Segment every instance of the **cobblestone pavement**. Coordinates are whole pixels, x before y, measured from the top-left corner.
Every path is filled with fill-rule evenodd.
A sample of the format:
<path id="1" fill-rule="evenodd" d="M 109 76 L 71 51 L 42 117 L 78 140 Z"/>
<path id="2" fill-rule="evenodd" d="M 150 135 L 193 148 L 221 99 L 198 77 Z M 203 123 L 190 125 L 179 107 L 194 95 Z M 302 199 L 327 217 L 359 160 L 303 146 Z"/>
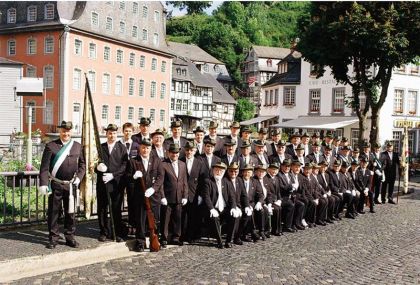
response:
<path id="1" fill-rule="evenodd" d="M 273 237 L 264 242 L 253 244 L 249 243 L 229 249 L 220 250 L 214 247 L 191 245 L 164 250 L 158 253 L 149 253 L 129 258 L 125 258 L 30 278 L 19 280 L 16 284 L 186 284 L 420 284 L 420 192 L 418 188 L 414 193 L 401 198 L 398 207 L 390 204 L 376 206 L 377 213 L 361 215 L 355 220 L 344 219 L 336 224 L 325 227 L 318 227 L 293 234 L 287 234 L 281 237 Z"/>

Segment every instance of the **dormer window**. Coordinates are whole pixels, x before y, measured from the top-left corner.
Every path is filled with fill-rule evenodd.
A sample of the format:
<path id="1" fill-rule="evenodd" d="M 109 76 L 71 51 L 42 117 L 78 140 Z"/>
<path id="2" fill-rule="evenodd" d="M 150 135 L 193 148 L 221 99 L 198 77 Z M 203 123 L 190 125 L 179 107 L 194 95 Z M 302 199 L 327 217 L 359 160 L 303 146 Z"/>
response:
<path id="1" fill-rule="evenodd" d="M 182 69 L 182 75 L 185 76 L 186 76 L 186 73 L 187 75 L 186 69 Z"/>
<path id="2" fill-rule="evenodd" d="M 27 15 L 27 20 L 28 22 L 32 22 L 36 21 L 37 11 L 37 7 L 35 6 L 30 6 L 29 8 L 28 6 Z"/>
<path id="3" fill-rule="evenodd" d="M 179 68 L 176 69 L 177 75 L 181 75 L 181 69 Z"/>
<path id="4" fill-rule="evenodd" d="M 54 4 L 46 4 L 44 8 L 44 19 L 49 20 L 54 19 Z"/>
<path id="5" fill-rule="evenodd" d="M 220 72 L 220 68 L 219 65 L 215 65 L 214 68 L 215 72 L 219 73 Z"/>
<path id="6" fill-rule="evenodd" d="M 320 65 L 318 64 L 312 64 L 311 62 L 310 67 L 310 76 L 317 76 L 320 70 Z"/>
<path id="7" fill-rule="evenodd" d="M 203 67 L 204 72 L 209 72 L 209 65 L 208 64 L 204 64 Z"/>
<path id="8" fill-rule="evenodd" d="M 267 61 L 267 67 L 272 67 L 272 61 L 273 60 L 269 59 Z"/>
<path id="9" fill-rule="evenodd" d="M 16 23 L 16 9 L 14 8 L 10 8 L 9 10 L 8 8 L 7 15 L 7 23 Z"/>

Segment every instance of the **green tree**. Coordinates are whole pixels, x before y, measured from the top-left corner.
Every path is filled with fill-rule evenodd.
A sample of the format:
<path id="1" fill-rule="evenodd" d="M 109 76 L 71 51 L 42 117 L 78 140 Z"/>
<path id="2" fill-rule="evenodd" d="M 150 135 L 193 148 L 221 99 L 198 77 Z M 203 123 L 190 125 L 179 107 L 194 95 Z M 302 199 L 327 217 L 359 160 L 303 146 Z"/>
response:
<path id="1" fill-rule="evenodd" d="M 237 103 L 235 111 L 235 121 L 239 122 L 251 119 L 254 116 L 255 112 L 255 106 L 252 102 L 245 98 L 241 98 L 237 100 Z"/>
<path id="2" fill-rule="evenodd" d="M 300 41 L 297 47 L 305 59 L 321 66 L 319 76 L 325 72 L 324 66 L 331 68 L 333 76 L 338 82 L 350 85 L 352 89 L 352 96 L 348 97 L 348 102 L 355 110 L 359 118 L 360 137 L 359 142 L 366 128 L 366 114 L 371 107 L 371 118 L 370 143 L 378 142 L 378 131 L 380 111 L 385 101 L 393 69 L 399 66 L 413 61 L 420 53 L 420 43 L 417 38 L 420 33 L 420 2 L 323 2 L 311 3 L 309 13 L 299 21 L 299 27 Z M 360 91 L 365 91 L 367 102 L 366 107 L 360 111 L 359 97 Z"/>
<path id="3" fill-rule="evenodd" d="M 212 1 L 167 1 L 167 3 L 172 4 L 175 8 L 179 8 L 181 11 L 185 9 L 187 10 L 187 14 L 189 15 L 196 14 L 201 14 L 205 11 L 204 10 L 208 8 L 212 5 Z"/>

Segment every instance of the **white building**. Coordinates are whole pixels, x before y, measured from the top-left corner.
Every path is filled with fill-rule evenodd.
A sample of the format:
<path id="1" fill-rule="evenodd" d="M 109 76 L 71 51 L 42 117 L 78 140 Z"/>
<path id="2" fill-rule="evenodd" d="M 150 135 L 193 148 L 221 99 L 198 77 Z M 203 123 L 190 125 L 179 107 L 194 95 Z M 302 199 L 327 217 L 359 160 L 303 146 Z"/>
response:
<path id="1" fill-rule="evenodd" d="M 0 114 L 1 112 L 0 121 L 0 147 L 7 146 L 10 142 L 10 134 L 14 131 L 21 131 L 23 126 L 22 113 L 20 106 L 21 106 L 21 97 L 16 97 L 15 92 L 16 82 L 23 77 L 23 63 L 6 59 L 0 57 Z"/>
<path id="2" fill-rule="evenodd" d="M 328 68 L 323 76 L 317 80 L 313 64 L 302 60 L 300 52 L 293 52 L 278 64 L 278 73 L 263 86 L 261 101 L 262 103 L 260 116 L 253 119 L 255 123 L 261 122 L 264 126 L 278 127 L 306 131 L 310 133 L 317 131 L 335 130 L 336 134 L 350 139 L 353 146 L 358 140 L 358 120 L 357 116 L 350 107 L 346 106 L 346 97 L 351 96 L 351 87 L 336 83 Z M 388 90 L 388 95 L 380 114 L 380 123 L 379 142 L 383 144 L 387 140 L 394 141 L 397 150 L 400 150 L 400 141 L 402 132 L 401 121 L 406 119 L 410 120 L 415 128 L 410 131 L 409 138 L 410 149 L 412 153 L 420 152 L 419 138 L 420 134 L 420 121 L 419 112 L 420 104 L 418 98 L 420 84 L 419 67 L 411 65 L 395 71 L 392 77 Z M 367 123 L 368 130 L 364 133 L 367 140 L 370 128 L 370 122 L 368 118 Z M 366 98 L 361 93 L 361 104 L 366 103 Z"/>

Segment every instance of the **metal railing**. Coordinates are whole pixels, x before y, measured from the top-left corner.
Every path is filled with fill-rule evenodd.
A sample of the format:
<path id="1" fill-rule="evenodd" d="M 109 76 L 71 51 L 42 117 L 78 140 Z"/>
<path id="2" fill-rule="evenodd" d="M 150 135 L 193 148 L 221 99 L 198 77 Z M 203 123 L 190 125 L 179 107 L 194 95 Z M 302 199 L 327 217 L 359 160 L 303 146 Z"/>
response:
<path id="1" fill-rule="evenodd" d="M 26 171 L 22 172 L 0 172 L 0 229 L 12 228 L 20 226 L 42 224 L 47 222 L 47 218 L 48 200 L 47 196 L 39 194 L 39 171 Z M 96 209 L 96 183 L 94 182 L 92 193 L 93 197 L 90 214 L 91 218 L 96 218 L 97 214 Z M 75 214 L 78 219 L 84 219 L 85 215 L 85 206 L 82 202 Z M 123 200 L 122 211 L 127 212 L 126 196 Z"/>

